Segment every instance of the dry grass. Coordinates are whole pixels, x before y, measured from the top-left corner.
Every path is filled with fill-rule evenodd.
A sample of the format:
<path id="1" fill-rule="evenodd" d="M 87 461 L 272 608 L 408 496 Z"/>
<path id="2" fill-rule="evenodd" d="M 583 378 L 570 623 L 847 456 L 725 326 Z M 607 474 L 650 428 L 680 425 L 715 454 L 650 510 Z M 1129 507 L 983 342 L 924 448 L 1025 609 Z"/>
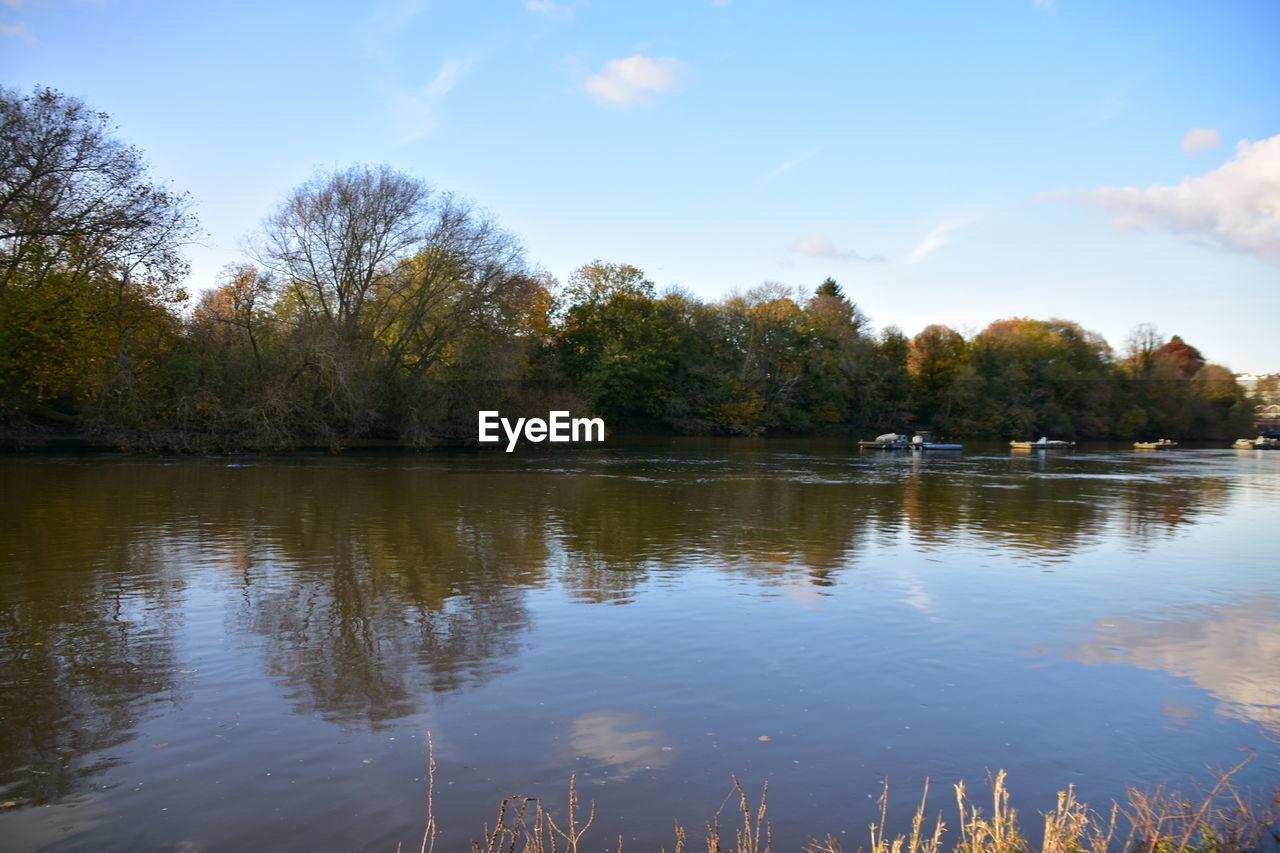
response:
<path id="1" fill-rule="evenodd" d="M 870 826 L 870 846 L 865 853 L 1257 853 L 1280 850 L 1280 787 L 1263 803 L 1232 783 L 1233 777 L 1250 759 L 1229 770 L 1216 773 L 1214 784 L 1206 791 L 1198 787 L 1190 796 L 1160 787 L 1150 791 L 1129 788 L 1124 805 L 1116 803 L 1100 814 L 1078 800 L 1072 785 L 1059 793 L 1056 808 L 1043 814 L 1043 834 L 1038 848 L 1029 841 L 1010 802 L 1004 770 L 988 779 L 991 795 L 989 813 L 970 799 L 964 782 L 954 785 L 957 835 L 947 848 L 947 826 L 940 813 L 930 821 L 925 817 L 930 788 L 927 781 L 908 834 L 891 836 L 887 832 L 889 789 L 886 781 L 879 800 L 880 820 Z M 469 842 L 472 853 L 576 853 L 587 848 L 582 840 L 596 818 L 593 802 L 584 820 L 574 777 L 570 776 L 567 814 L 560 821 L 543 808 L 540 798 L 514 795 L 501 801 L 494 824 L 484 826 L 482 839 Z M 766 782 L 755 805 L 735 775 L 733 786 L 715 816 L 705 826 L 706 853 L 772 853 L 772 828 L 766 817 L 768 787 Z M 429 754 L 427 826 L 419 853 L 432 853 L 436 836 L 434 797 L 435 759 Z M 844 849 L 833 835 L 809 840 L 803 853 L 844 853 Z M 676 821 L 672 853 L 684 853 L 688 843 L 687 831 Z M 732 835 L 720 825 L 721 814 L 732 805 Z M 623 839 L 619 836 L 613 846 L 591 844 L 591 848 L 623 853 Z"/>

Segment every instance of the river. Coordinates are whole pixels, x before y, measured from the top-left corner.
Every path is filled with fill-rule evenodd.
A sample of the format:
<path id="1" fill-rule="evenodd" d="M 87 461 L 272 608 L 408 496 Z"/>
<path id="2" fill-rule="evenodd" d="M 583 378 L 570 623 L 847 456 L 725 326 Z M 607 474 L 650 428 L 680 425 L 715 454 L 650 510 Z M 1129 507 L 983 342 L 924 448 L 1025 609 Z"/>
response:
<path id="1" fill-rule="evenodd" d="M 527 453 L 182 458 L 13 456 L 0 459 L 0 835 L 10 850 L 174 851 L 416 849 L 426 818 L 427 732 L 434 743 L 438 850 L 463 850 L 508 794 L 539 795 L 550 809 L 563 810 L 570 774 L 598 812 L 590 836 L 602 845 L 621 834 L 630 850 L 671 849 L 674 818 L 697 840 L 737 777 L 754 797 L 765 781 L 777 850 L 829 833 L 863 847 L 882 781 L 891 781 L 891 818 L 902 821 L 928 778 L 945 813 L 957 779 L 981 791 L 988 771 L 1007 770 L 1015 804 L 1031 816 L 1070 783 L 1095 806 L 1124 794 L 1125 785 L 1185 784 L 1254 755 L 1237 780 L 1260 788 L 1280 779 L 1280 453 L 1205 449 L 1143 454 L 1122 448 L 1018 454 L 994 445 L 934 456 L 865 453 L 836 440 L 655 440 Z"/>

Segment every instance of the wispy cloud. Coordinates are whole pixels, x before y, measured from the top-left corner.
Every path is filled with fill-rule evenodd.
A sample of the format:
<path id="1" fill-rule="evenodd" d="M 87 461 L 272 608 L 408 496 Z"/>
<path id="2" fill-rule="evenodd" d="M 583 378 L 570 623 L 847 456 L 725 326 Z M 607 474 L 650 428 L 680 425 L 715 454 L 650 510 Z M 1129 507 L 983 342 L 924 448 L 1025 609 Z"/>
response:
<path id="1" fill-rule="evenodd" d="M 1210 128 L 1192 128 L 1183 138 L 1181 142 L 1181 148 L 1183 152 L 1189 154 L 1216 149 L 1222 145 L 1218 130 Z"/>
<path id="2" fill-rule="evenodd" d="M 937 250 L 950 242 L 950 236 L 963 222 L 952 220 L 936 226 L 929 231 L 912 249 L 903 260 L 904 265 L 912 265 L 918 263 Z"/>
<path id="3" fill-rule="evenodd" d="M 885 261 L 884 257 L 880 255 L 865 256 L 853 250 L 838 251 L 826 236 L 819 234 L 798 237 L 789 248 L 790 252 L 817 258 L 851 260 L 868 263 L 881 263 Z"/>
<path id="4" fill-rule="evenodd" d="M 557 7 L 557 3 L 552 0 L 526 0 L 525 4 L 525 8 L 529 11 L 537 13 L 550 13 L 556 11 Z"/>
<path id="5" fill-rule="evenodd" d="M 398 37 L 403 35 L 426 8 L 428 0 L 381 0 L 370 5 L 370 11 L 356 29 L 357 37 L 370 58 L 384 65 L 390 65 L 395 62 L 397 54 L 395 47 Z"/>
<path id="6" fill-rule="evenodd" d="M 599 72 L 586 80 L 584 88 L 602 104 L 629 105 L 647 101 L 653 94 L 672 90 L 683 84 L 690 72 L 691 66 L 686 62 L 670 57 L 648 57 L 638 54 L 626 58 L 609 61 Z"/>
<path id="7" fill-rule="evenodd" d="M 1129 88 L 1119 88 L 1108 92 L 1104 93 L 1094 105 L 1090 115 L 1086 118 L 1086 125 L 1095 126 L 1109 122 L 1123 114 L 1128 107 L 1129 99 Z"/>
<path id="8" fill-rule="evenodd" d="M 17 39 L 31 45 L 37 44 L 39 41 L 35 35 L 31 31 L 24 20 L 15 24 L 0 24 L 0 36 Z"/>
<path id="9" fill-rule="evenodd" d="M 1235 159 L 1200 176 L 1185 179 L 1176 186 L 1153 185 L 1145 189 L 1134 187 L 1104 187 L 1090 191 L 1040 193 L 1033 201 L 1076 201 L 1111 212 L 1113 225 L 1120 229 L 1159 229 L 1211 242 L 1220 246 L 1250 253 L 1265 261 L 1280 265 L 1280 134 L 1257 142 L 1243 140 L 1237 144 Z"/>
<path id="10" fill-rule="evenodd" d="M 761 180 L 761 183 L 768 183 L 774 180 L 784 173 L 798 165 L 820 153 L 822 149 L 816 148 L 783 162 L 776 167 Z"/>
<path id="11" fill-rule="evenodd" d="M 393 102 L 394 120 L 398 131 L 397 138 L 403 143 L 416 141 L 434 132 L 439 124 L 439 110 L 443 101 L 468 71 L 473 63 L 471 59 L 446 59 L 433 78 L 417 92 L 398 95 Z"/>

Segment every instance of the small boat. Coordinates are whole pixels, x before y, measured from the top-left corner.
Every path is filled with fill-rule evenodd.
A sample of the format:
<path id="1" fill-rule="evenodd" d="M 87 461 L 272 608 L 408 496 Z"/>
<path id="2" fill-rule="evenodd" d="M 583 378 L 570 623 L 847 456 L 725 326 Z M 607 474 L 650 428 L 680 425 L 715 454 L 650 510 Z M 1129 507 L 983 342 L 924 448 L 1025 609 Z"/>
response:
<path id="1" fill-rule="evenodd" d="M 904 435 L 893 433 L 878 435 L 877 438 L 871 441 L 867 441 L 863 440 L 858 442 L 859 447 L 876 449 L 881 450 L 889 450 L 910 449 L 910 440 Z"/>
<path id="2" fill-rule="evenodd" d="M 919 431 L 909 439 L 904 435 L 894 433 L 882 434 L 872 441 L 858 441 L 859 448 L 883 450 L 906 450 L 919 451 L 923 450 L 940 451 L 959 451 L 963 449 L 963 445 L 933 442 L 931 432 Z"/>
<path id="3" fill-rule="evenodd" d="M 1233 448 L 1238 449 L 1280 449 L 1280 438 L 1264 436 L 1259 436 L 1254 439 L 1238 439 L 1233 443 Z"/>
<path id="4" fill-rule="evenodd" d="M 935 442 L 930 432 L 924 431 L 917 431 L 912 438 L 909 446 L 912 450 L 947 451 L 961 451 L 964 445 Z"/>
<path id="5" fill-rule="evenodd" d="M 1010 441 L 1010 447 L 1017 449 L 1041 450 L 1056 449 L 1070 449 L 1076 446 L 1075 441 L 1050 440 L 1046 437 L 1042 437 L 1037 441 Z"/>
<path id="6" fill-rule="evenodd" d="M 1178 443 L 1168 439 L 1162 438 L 1157 441 L 1151 442 L 1135 442 L 1133 445 L 1134 449 L 1143 450 L 1168 450 L 1178 448 Z"/>

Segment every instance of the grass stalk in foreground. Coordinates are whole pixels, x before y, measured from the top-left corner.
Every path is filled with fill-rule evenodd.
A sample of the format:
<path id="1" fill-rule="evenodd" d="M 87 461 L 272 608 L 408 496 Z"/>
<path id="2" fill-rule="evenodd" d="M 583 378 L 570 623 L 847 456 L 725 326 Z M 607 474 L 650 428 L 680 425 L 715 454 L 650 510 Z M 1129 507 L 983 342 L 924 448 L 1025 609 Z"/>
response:
<path id="1" fill-rule="evenodd" d="M 870 826 L 870 844 L 865 853 L 1258 853 L 1280 850 L 1280 786 L 1261 802 L 1231 781 L 1251 757 L 1230 770 L 1216 772 L 1214 785 L 1206 792 L 1198 788 L 1189 796 L 1161 786 L 1149 791 L 1129 788 L 1123 805 L 1115 802 L 1102 814 L 1077 799 L 1073 785 L 1058 794 L 1056 808 L 1043 813 L 1043 834 L 1038 847 L 1030 841 L 1010 803 L 1005 770 L 989 778 L 992 805 L 987 813 L 971 799 L 964 781 L 954 785 L 957 812 L 956 837 L 947 844 L 947 826 L 940 813 L 931 820 L 925 816 L 930 788 L 927 780 L 907 836 L 887 834 L 889 787 L 886 780 L 879 799 L 880 821 Z M 574 776 L 570 776 L 567 815 L 559 820 L 543 808 L 540 798 L 520 795 L 503 798 L 493 825 L 484 825 L 482 839 L 470 841 L 470 853 L 576 853 L 587 846 L 582 840 L 596 818 L 594 801 L 584 821 Z M 772 830 L 766 815 L 768 786 L 766 782 L 755 805 L 735 775 L 733 785 L 719 811 L 705 825 L 704 843 L 707 853 L 772 853 Z M 430 853 L 435 844 L 437 827 L 433 804 L 435 760 L 430 754 L 428 778 L 428 821 L 419 853 Z M 834 835 L 822 839 L 811 838 L 802 853 L 846 853 Z M 675 822 L 672 853 L 685 853 L 689 837 L 684 827 Z M 732 834 L 720 824 L 720 814 L 732 801 L 736 814 Z M 590 847 L 619 853 L 624 849 L 620 835 L 613 846 Z M 848 853 L 864 853 L 860 845 Z"/>

